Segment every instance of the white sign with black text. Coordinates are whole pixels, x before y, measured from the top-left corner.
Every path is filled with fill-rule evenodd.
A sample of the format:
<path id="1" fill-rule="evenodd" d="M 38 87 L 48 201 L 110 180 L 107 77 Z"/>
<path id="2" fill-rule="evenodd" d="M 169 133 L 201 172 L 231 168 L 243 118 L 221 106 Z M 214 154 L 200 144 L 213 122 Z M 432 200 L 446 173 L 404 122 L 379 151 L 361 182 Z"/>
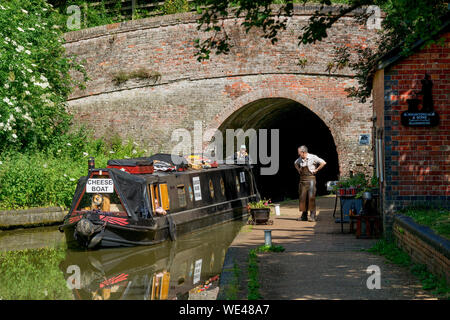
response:
<path id="1" fill-rule="evenodd" d="M 113 193 L 114 191 L 114 184 L 112 179 L 88 179 L 86 185 L 86 193 Z"/>

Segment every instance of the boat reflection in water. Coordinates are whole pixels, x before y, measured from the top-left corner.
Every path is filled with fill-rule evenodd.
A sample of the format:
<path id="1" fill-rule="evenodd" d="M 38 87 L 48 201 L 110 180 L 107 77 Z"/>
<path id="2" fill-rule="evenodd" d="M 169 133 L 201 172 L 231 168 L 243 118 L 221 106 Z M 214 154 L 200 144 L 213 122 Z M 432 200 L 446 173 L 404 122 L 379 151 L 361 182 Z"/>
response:
<path id="1" fill-rule="evenodd" d="M 128 299 L 139 300 L 188 299 L 190 290 L 203 283 L 221 272 L 227 249 L 245 222 L 241 220 L 237 220 L 181 237 L 176 241 L 167 241 L 158 245 L 141 247 L 105 249 L 97 251 L 76 251 L 68 250 L 66 258 L 60 265 L 68 284 L 71 288 L 75 299 L 88 300 Z M 77 281 L 77 272 L 80 276 Z"/>

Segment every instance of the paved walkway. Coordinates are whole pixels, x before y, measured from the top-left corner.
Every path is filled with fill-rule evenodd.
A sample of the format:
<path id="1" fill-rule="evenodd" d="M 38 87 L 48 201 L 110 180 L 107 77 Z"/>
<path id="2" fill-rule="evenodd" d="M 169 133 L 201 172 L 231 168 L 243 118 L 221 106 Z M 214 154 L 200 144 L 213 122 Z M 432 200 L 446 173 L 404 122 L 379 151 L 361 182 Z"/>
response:
<path id="1" fill-rule="evenodd" d="M 316 199 L 319 210 L 317 222 L 306 222 L 296 221 L 299 215 L 298 210 L 298 202 L 293 201 L 281 206 L 281 216 L 272 215 L 273 225 L 246 226 L 238 235 L 233 242 L 227 253 L 226 264 L 236 263 L 241 271 L 240 282 L 240 290 L 237 295 L 237 299 L 246 299 L 247 293 L 247 262 L 249 250 L 264 244 L 264 229 L 271 229 L 273 244 L 283 246 L 286 250 L 282 253 L 267 253 L 259 254 L 260 293 L 264 299 L 286 300 L 301 299 L 433 299 L 431 295 L 423 290 L 417 280 L 412 277 L 408 270 L 388 263 L 385 258 L 360 250 L 372 247 L 376 240 L 368 239 L 356 239 L 355 234 L 348 234 L 349 224 L 344 224 L 344 230 L 347 234 L 341 234 L 340 224 L 334 222 L 333 214 L 334 204 L 334 197 L 323 197 Z M 381 289 L 367 289 L 366 281 L 370 275 L 366 271 L 369 265 L 376 265 L 380 267 L 381 273 Z"/>

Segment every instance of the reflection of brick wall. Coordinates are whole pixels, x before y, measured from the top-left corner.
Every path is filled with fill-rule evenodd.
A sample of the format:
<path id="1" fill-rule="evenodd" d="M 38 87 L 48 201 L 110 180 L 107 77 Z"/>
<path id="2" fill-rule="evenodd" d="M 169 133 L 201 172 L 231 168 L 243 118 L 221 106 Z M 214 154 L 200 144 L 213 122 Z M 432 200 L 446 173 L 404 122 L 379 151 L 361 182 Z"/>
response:
<path id="1" fill-rule="evenodd" d="M 439 277 L 444 276 L 449 283 L 450 281 L 450 261 L 448 256 L 450 247 L 448 246 L 449 241 L 444 239 L 440 239 L 426 228 L 421 227 L 412 223 L 403 223 L 403 218 L 399 219 L 395 218 L 393 226 L 393 234 L 398 246 L 408 253 L 413 262 L 427 265 L 428 270 Z"/>
<path id="2" fill-rule="evenodd" d="M 385 188 L 385 199 L 384 208 L 391 212 L 402 207 L 414 204 L 423 203 L 429 205 L 430 203 L 450 207 L 450 33 L 442 35 L 446 40 L 444 46 L 436 45 L 418 51 L 410 56 L 395 63 L 384 71 L 384 118 Z M 430 74 L 433 82 L 433 92 L 434 108 L 440 116 L 440 124 L 435 127 L 407 127 L 402 125 L 400 121 L 400 114 L 408 108 L 406 100 L 413 97 L 413 92 L 421 90 L 421 81 L 426 73 Z M 419 95 L 420 101 L 423 96 Z"/>

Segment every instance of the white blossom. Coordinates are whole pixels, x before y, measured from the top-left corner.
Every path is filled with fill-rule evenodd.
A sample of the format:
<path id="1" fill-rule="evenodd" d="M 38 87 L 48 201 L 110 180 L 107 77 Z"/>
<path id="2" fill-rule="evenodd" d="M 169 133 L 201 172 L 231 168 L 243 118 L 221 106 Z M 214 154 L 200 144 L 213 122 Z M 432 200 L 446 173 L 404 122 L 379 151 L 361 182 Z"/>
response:
<path id="1" fill-rule="evenodd" d="M 83 152 L 83 156 L 85 157 L 89 155 L 88 154 L 87 152 Z"/>
<path id="2" fill-rule="evenodd" d="M 12 106 L 13 104 L 9 98 L 8 97 L 5 97 L 4 99 L 3 97 L 3 101 L 9 105 Z"/>
<path id="3" fill-rule="evenodd" d="M 16 47 L 18 48 L 14 49 L 18 52 L 22 52 L 24 49 L 24 47 L 20 45 Z"/>
<path id="4" fill-rule="evenodd" d="M 33 120 L 28 113 L 25 113 L 25 115 L 23 115 L 23 118 L 29 121 L 29 122 L 33 122 Z"/>
<path id="5" fill-rule="evenodd" d="M 17 139 L 17 135 L 14 133 L 13 132 L 12 137 L 15 139 Z"/>
<path id="6" fill-rule="evenodd" d="M 17 27 L 17 30 L 21 31 L 19 32 L 24 32 L 24 31 L 21 27 Z"/>
<path id="7" fill-rule="evenodd" d="M 24 9 L 21 9 L 22 12 L 26 14 L 28 14 L 28 11 Z"/>
<path id="8" fill-rule="evenodd" d="M 29 55 L 31 55 L 31 51 L 29 50 L 25 50 L 25 53 Z"/>
<path id="9" fill-rule="evenodd" d="M 67 146 L 72 146 L 71 143 L 67 143 Z"/>

